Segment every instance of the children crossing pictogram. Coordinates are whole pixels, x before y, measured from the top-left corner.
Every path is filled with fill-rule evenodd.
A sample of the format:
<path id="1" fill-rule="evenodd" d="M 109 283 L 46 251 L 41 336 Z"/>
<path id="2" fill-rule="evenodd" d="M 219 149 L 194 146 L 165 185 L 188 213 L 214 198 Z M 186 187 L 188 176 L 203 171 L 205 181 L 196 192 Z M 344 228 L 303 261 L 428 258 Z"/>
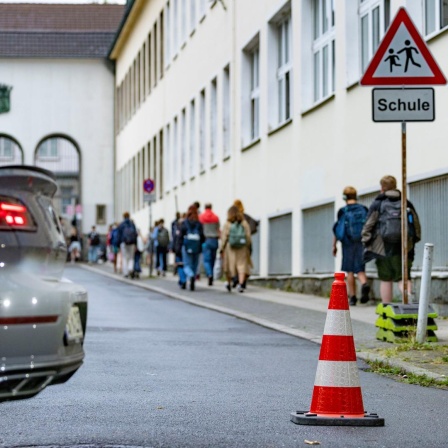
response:
<path id="1" fill-rule="evenodd" d="M 423 39 L 404 8 L 401 8 L 386 33 L 361 80 L 361 85 L 427 85 L 446 84 L 446 80 Z"/>

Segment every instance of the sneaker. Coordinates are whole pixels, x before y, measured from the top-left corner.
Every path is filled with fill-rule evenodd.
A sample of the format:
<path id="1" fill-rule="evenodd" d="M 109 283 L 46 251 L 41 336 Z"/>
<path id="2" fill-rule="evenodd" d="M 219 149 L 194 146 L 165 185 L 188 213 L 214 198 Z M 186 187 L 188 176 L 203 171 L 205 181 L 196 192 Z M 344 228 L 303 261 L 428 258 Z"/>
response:
<path id="1" fill-rule="evenodd" d="M 351 306 L 356 306 L 357 300 L 356 296 L 352 296 L 350 299 L 350 302 L 349 302 Z"/>
<path id="2" fill-rule="evenodd" d="M 213 277 L 211 276 L 209 277 L 208 278 L 208 284 L 209 286 L 213 286 Z"/>
<path id="3" fill-rule="evenodd" d="M 369 301 L 370 285 L 366 283 L 362 285 L 361 292 L 361 296 L 360 303 L 364 304 L 368 302 Z"/>
<path id="4" fill-rule="evenodd" d="M 186 288 L 186 283 L 179 283 L 179 285 L 180 289 L 185 290 Z"/>
<path id="5" fill-rule="evenodd" d="M 236 288 L 238 284 L 238 278 L 236 277 L 234 277 L 232 281 L 232 288 Z"/>
<path id="6" fill-rule="evenodd" d="M 225 287 L 226 287 L 227 290 L 230 294 L 231 290 L 231 286 L 230 283 L 226 283 Z"/>
<path id="7" fill-rule="evenodd" d="M 195 290 L 195 279 L 193 278 L 191 278 L 190 283 L 190 290 L 193 291 Z"/>
<path id="8" fill-rule="evenodd" d="M 244 291 L 244 287 L 240 284 L 238 284 L 237 289 L 237 290 L 239 293 L 243 293 Z"/>

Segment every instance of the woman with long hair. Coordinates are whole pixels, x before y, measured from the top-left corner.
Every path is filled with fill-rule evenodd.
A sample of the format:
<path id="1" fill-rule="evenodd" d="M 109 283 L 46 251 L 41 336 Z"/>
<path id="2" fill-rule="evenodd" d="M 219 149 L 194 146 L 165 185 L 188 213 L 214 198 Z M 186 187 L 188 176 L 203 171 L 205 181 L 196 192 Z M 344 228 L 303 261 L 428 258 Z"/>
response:
<path id="1" fill-rule="evenodd" d="M 227 220 L 223 228 L 221 239 L 222 245 L 221 253 L 224 253 L 224 258 L 223 269 L 226 275 L 227 280 L 226 289 L 231 292 L 231 283 L 234 276 L 238 276 L 238 292 L 244 292 L 245 286 L 246 275 L 250 270 L 251 265 L 250 260 L 251 233 L 250 228 L 243 215 L 236 206 L 231 206 L 228 211 Z"/>

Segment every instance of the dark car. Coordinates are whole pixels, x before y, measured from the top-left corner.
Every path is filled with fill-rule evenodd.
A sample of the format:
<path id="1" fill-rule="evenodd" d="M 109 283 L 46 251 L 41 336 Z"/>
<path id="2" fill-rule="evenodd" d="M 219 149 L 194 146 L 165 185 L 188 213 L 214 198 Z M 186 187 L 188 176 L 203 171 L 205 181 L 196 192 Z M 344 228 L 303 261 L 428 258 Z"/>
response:
<path id="1" fill-rule="evenodd" d="M 67 254 L 67 248 L 62 229 L 51 201 L 58 187 L 53 174 L 49 171 L 29 166 L 0 166 L 0 380 L 0 401 L 28 398 L 37 394 L 47 386 L 67 381 L 82 365 L 84 357 L 83 344 L 87 318 L 87 293 L 84 288 L 63 278 L 63 272 Z"/>

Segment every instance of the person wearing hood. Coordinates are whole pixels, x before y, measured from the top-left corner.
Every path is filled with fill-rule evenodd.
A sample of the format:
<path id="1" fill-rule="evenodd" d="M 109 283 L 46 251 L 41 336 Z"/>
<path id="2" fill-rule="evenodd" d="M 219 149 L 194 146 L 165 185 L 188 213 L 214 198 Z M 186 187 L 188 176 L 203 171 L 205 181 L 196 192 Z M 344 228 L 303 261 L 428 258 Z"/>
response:
<path id="1" fill-rule="evenodd" d="M 388 175 L 380 179 L 381 192 L 370 206 L 362 233 L 362 241 L 365 247 L 364 259 L 366 263 L 374 259 L 376 264 L 380 281 L 380 294 L 383 303 L 391 303 L 393 296 L 393 283 L 398 281 L 400 290 L 403 288 L 402 281 L 401 229 L 401 193 L 397 188 L 397 183 L 395 177 Z M 421 228 L 419 219 L 415 208 L 411 202 L 407 200 L 408 244 L 408 278 L 410 278 L 410 272 L 415 254 L 415 244 L 421 240 Z M 411 281 L 409 280 L 407 285 L 409 294 L 411 291 Z"/>

